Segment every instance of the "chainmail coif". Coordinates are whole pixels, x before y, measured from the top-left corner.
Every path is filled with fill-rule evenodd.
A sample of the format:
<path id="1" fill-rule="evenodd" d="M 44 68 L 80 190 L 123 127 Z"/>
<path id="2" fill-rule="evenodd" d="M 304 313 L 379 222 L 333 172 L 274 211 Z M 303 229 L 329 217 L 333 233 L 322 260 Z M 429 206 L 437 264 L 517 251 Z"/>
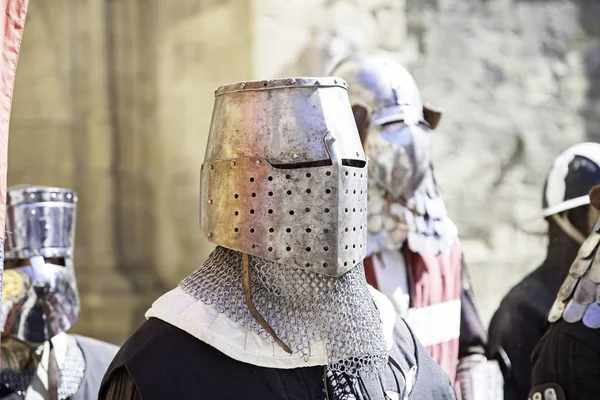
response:
<path id="1" fill-rule="evenodd" d="M 250 255 L 249 260 L 253 303 L 282 341 L 290 347 L 295 355 L 307 359 L 311 345 L 324 342 L 327 352 L 329 370 L 355 376 L 360 373 L 377 374 L 387 365 L 388 355 L 379 314 L 366 282 L 362 263 L 340 277 L 326 276 L 295 267 L 289 267 Z M 264 338 L 273 341 L 272 337 L 259 325 L 247 308 L 242 283 L 242 255 L 238 252 L 218 246 L 203 265 L 178 284 L 183 291 L 210 306 Z"/>

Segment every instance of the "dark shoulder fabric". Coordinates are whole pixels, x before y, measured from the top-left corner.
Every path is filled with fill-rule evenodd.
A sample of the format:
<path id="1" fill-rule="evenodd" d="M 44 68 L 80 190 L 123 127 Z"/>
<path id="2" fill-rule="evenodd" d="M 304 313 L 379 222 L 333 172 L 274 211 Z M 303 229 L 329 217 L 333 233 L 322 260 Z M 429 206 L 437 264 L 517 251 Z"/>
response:
<path id="1" fill-rule="evenodd" d="M 133 382 L 143 400 L 200 398 L 215 399 L 244 398 L 277 399 L 305 399 L 310 400 L 325 399 L 325 367 L 311 367 L 291 369 L 264 368 L 236 361 L 178 328 L 160 320 L 151 318 L 142 325 L 123 346 L 113 361 L 104 378 L 99 399 L 115 399 L 118 394 L 117 386 L 127 387 L 126 399 L 133 396 L 129 379 Z M 398 319 L 394 335 L 396 344 L 391 353 L 393 360 L 381 376 L 374 378 L 361 377 L 351 382 L 343 376 L 333 377 L 336 382 L 344 381 L 345 391 L 354 395 L 356 399 L 385 399 L 384 391 L 405 394 L 406 386 L 405 377 L 412 366 L 420 362 L 416 382 L 410 399 L 455 399 L 448 378 L 415 340 L 413 335 L 402 320 Z M 337 390 L 329 384 L 329 399 L 339 398 L 332 393 Z"/>
<path id="2" fill-rule="evenodd" d="M 110 382 L 101 398 L 108 400 L 142 400 L 141 394 L 133 381 L 126 368 L 122 366 L 117 369 L 112 373 Z"/>
<path id="3" fill-rule="evenodd" d="M 1 400 L 22 400 L 22 397 L 15 393 L 10 393 L 9 395 L 2 397 L 0 397 Z"/>
<path id="4" fill-rule="evenodd" d="M 511 363 L 509 375 L 505 377 L 504 400 L 525 400 L 531 387 L 531 355 L 536 345 L 543 335 L 546 328 L 546 316 L 554 300 L 556 293 L 547 288 L 543 278 L 537 270 L 533 272 L 509 291 L 492 317 L 489 328 L 489 353 L 491 357 L 496 357 L 500 348 L 504 350 Z"/>
<path id="5" fill-rule="evenodd" d="M 221 399 L 253 398 L 268 399 L 323 399 L 323 367 L 301 368 L 286 370 L 259 367 L 236 361 L 178 328 L 155 318 L 150 318 L 138 329 L 123 346 L 113 361 L 104 379 L 99 398 L 104 399 L 114 374 L 121 366 L 126 368 L 144 400 L 161 399 L 186 399 L 190 398 Z"/>
<path id="6" fill-rule="evenodd" d="M 81 400 L 96 399 L 102 379 L 111 361 L 114 357 L 118 350 L 117 346 L 108 343 L 84 336 L 74 335 L 80 348 L 82 350 L 85 361 L 85 366 L 84 379 L 81 386 L 76 394 L 71 397 L 71 400 Z"/>
<path id="7" fill-rule="evenodd" d="M 558 384 L 562 388 L 567 399 L 600 399 L 600 330 L 588 328 L 580 322 L 571 324 L 563 320 L 551 325 L 535 349 L 532 356 L 533 371 L 532 376 L 532 387 L 550 383 Z"/>

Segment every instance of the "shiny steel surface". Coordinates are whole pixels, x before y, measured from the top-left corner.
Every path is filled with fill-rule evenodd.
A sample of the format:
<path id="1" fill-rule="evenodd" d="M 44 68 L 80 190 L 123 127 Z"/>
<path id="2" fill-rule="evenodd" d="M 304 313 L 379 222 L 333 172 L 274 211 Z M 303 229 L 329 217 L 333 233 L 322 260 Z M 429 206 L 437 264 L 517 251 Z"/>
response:
<path id="1" fill-rule="evenodd" d="M 68 330 L 77 318 L 79 310 L 79 301 L 72 259 L 75 230 L 76 206 L 77 198 L 75 193 L 68 189 L 23 185 L 8 187 L 6 224 L 7 236 L 5 251 L 5 260 L 20 261 L 24 265 L 4 270 L 2 301 L 2 318 L 0 326 L 3 332 L 22 340 L 33 342 L 44 342 L 59 333 Z M 44 257 L 55 257 L 64 259 L 64 265 L 47 264 Z"/>
<path id="2" fill-rule="evenodd" d="M 65 266 L 59 265 L 45 264 L 40 256 L 33 258 L 30 266 L 19 267 L 5 270 L 4 274 L 2 308 L 3 313 L 0 325 L 2 332 L 24 341 L 42 343 L 60 333 L 68 330 L 76 320 L 79 312 L 79 301 L 72 261 L 67 257 Z"/>
<path id="3" fill-rule="evenodd" d="M 350 100 L 352 105 L 359 105 L 372 111 L 366 146 L 371 163 L 369 169 L 370 179 L 382 187 L 396 199 L 407 198 L 416 190 L 423 180 L 431 165 L 430 130 L 424 121 L 423 106 L 416 83 L 408 71 L 390 58 L 378 54 L 361 52 L 340 61 L 331 73 L 342 77 L 347 81 Z"/>
<path id="4" fill-rule="evenodd" d="M 7 188 L 7 209 L 6 226 L 7 236 L 5 252 L 5 259 L 22 259 L 37 255 L 48 257 L 70 257 L 73 247 L 75 231 L 76 206 L 77 198 L 75 193 L 68 189 L 22 185 Z"/>
<path id="5" fill-rule="evenodd" d="M 353 118 L 344 80 L 338 78 L 297 78 L 235 83 L 217 89 L 207 149 L 201 176 L 201 229 L 210 240 L 225 247 L 286 265 L 305 268 L 321 274 L 339 276 L 363 260 L 366 249 L 366 217 L 367 175 L 366 160 Z"/>
<path id="6" fill-rule="evenodd" d="M 380 125 L 392 122 L 405 121 L 407 125 L 413 125 L 424 120 L 423 105 L 418 88 L 411 74 L 402 66 L 389 57 L 369 52 L 359 52 L 344 59 L 337 64 L 331 74 L 342 77 L 348 83 L 348 93 L 352 104 L 359 103 L 365 104 L 371 107 L 373 124 Z"/>

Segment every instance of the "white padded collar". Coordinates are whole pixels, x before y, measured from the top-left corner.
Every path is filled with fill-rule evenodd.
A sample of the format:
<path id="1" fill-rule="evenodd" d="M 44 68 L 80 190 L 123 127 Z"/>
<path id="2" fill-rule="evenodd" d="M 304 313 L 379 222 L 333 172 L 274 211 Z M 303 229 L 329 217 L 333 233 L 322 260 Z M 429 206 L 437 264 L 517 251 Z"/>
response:
<path id="1" fill-rule="evenodd" d="M 229 319 L 225 314 L 185 293 L 179 288 L 175 288 L 157 299 L 146 313 L 146 318 L 154 317 L 162 320 L 185 331 L 193 336 L 215 348 L 235 360 L 262 367 L 288 369 L 324 365 L 328 364 L 325 346 L 322 342 L 311 346 L 308 360 L 287 353 L 276 344 L 248 330 L 240 324 Z M 379 311 L 387 347 L 391 349 L 393 345 L 393 333 L 396 315 L 392 305 L 385 296 L 370 286 L 369 288 Z"/>

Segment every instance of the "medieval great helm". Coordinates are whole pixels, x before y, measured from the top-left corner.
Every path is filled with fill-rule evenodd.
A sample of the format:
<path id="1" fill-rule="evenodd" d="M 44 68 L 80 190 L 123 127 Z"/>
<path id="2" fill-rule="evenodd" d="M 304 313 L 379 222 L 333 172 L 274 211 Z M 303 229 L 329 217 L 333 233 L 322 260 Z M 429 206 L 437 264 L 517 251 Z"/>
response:
<path id="1" fill-rule="evenodd" d="M 547 176 L 544 187 L 543 200 L 543 216 L 554 220 L 566 234 L 576 241 L 581 244 L 588 235 L 588 232 L 581 232 L 570 222 L 564 212 L 590 204 L 588 193 L 594 186 L 600 184 L 600 144 L 591 142 L 584 142 L 573 146 L 561 153 L 555 160 Z"/>
<path id="2" fill-rule="evenodd" d="M 366 160 L 353 119 L 344 80 L 329 77 L 319 79 L 301 78 L 248 82 L 223 86 L 217 90 L 207 148 L 201 176 L 201 229 L 212 242 L 228 248 L 276 262 L 308 269 L 319 274 L 339 276 L 356 266 L 365 257 L 367 180 Z"/>
<path id="3" fill-rule="evenodd" d="M 1 328 L 3 333 L 25 341 L 41 343 L 70 328 L 77 318 L 79 311 L 79 300 L 73 266 L 73 247 L 74 241 L 77 197 L 75 193 L 68 189 L 37 186 L 21 185 L 7 188 L 7 203 L 5 255 L 6 267 L 4 273 Z"/>
<path id="4" fill-rule="evenodd" d="M 452 245 L 457 229 L 447 216 L 445 205 L 437 192 L 431 166 L 430 132 L 437 125 L 441 117 L 441 112 L 429 106 L 424 106 L 416 83 L 408 71 L 392 59 L 380 54 L 359 52 L 340 61 L 331 73 L 347 80 L 351 103 L 363 144 L 369 157 L 369 204 L 368 208 L 369 254 L 387 250 L 399 250 L 407 241 L 411 250 L 418 253 L 437 254 Z"/>
<path id="5" fill-rule="evenodd" d="M 217 89 L 206 154 L 201 173 L 200 218 L 201 229 L 208 239 L 218 245 L 203 265 L 178 285 L 183 291 L 264 339 L 273 340 L 279 345 L 278 353 L 290 357 L 305 366 L 328 365 L 331 370 L 352 374 L 362 371 L 379 371 L 386 366 L 388 355 L 380 317 L 366 282 L 362 265 L 366 249 L 367 213 L 367 163 L 352 113 L 345 82 L 339 77 L 295 78 L 242 82 L 223 86 Z"/>

